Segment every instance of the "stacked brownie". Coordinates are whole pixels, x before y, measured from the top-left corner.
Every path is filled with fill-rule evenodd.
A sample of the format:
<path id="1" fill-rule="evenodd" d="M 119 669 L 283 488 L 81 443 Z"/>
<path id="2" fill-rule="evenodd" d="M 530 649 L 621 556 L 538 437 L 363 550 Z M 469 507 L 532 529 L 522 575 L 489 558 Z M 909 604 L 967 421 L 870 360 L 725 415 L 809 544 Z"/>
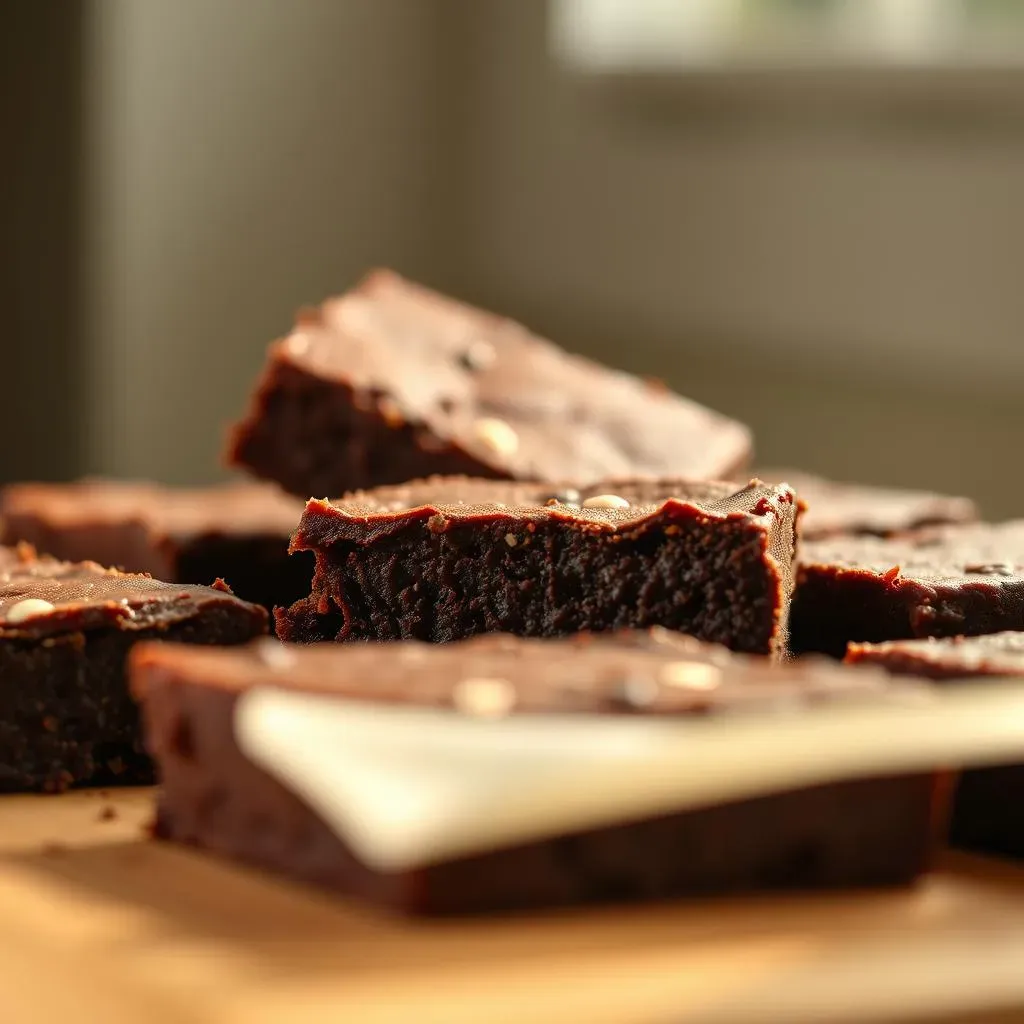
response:
<path id="1" fill-rule="evenodd" d="M 787 652 L 845 655 L 848 643 L 1024 629 L 1024 526 L 983 526 L 968 499 L 840 484 L 780 470 L 749 479 L 750 431 L 664 388 L 569 354 L 517 324 L 377 271 L 348 293 L 307 314 L 272 348 L 244 419 L 231 430 L 226 459 L 265 481 L 196 493 L 114 483 L 8 489 L 3 501 L 4 534 L 76 562 L 91 558 L 165 580 L 13 554 L 12 578 L 77 580 L 47 598 L 36 581 L 6 615 L 0 591 L 0 642 L 21 667 L 5 718 L 13 788 L 90 781 L 111 761 L 138 757 L 137 724 L 121 667 L 137 638 L 232 646 L 263 630 L 263 612 L 220 590 L 185 585 L 225 578 L 242 597 L 274 610 L 278 637 L 223 651 L 150 643 L 131 653 L 131 683 L 162 778 L 157 833 L 407 910 L 444 913 L 773 887 L 904 884 L 924 870 L 943 827 L 952 768 L 1012 762 L 1024 748 L 1024 695 L 1011 684 L 938 687 L 865 666 L 820 659 L 785 661 Z"/>

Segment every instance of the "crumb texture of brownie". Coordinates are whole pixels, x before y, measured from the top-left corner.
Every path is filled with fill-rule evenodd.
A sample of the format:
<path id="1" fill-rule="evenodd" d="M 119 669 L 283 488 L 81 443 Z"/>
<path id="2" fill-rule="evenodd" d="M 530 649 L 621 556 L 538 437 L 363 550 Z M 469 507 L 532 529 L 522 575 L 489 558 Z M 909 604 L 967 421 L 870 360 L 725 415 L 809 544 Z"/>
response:
<path id="1" fill-rule="evenodd" d="M 747 428 L 656 385 L 569 354 L 513 322 L 454 301 L 381 270 L 341 297 L 327 302 L 284 339 L 274 344 L 246 415 L 229 438 L 227 459 L 302 496 L 336 496 L 355 487 L 371 487 L 436 474 L 532 480 L 671 473 L 700 478 L 728 478 L 747 469 L 752 442 Z"/>
<path id="2" fill-rule="evenodd" d="M 757 472 L 759 477 L 769 482 L 786 482 L 794 488 L 801 503 L 806 506 L 800 525 L 801 539 L 812 540 L 844 535 L 895 536 L 927 526 L 972 522 L 978 519 L 978 508 L 969 498 L 943 495 L 927 491 L 891 488 L 828 480 L 799 470 L 769 469 Z"/>
<path id="3" fill-rule="evenodd" d="M 602 720 L 724 716 L 723 720 L 801 714 L 801 705 L 840 700 L 898 700 L 883 674 L 824 663 L 782 666 L 662 631 L 544 640 L 489 636 L 444 646 L 407 641 L 380 649 L 360 644 L 295 648 L 264 641 L 227 651 L 143 645 L 132 655 L 132 684 L 144 716 L 147 741 L 162 771 L 156 835 L 234 857 L 303 880 L 411 913 L 454 914 L 765 889 L 902 885 L 929 865 L 949 792 L 933 772 L 831 782 L 537 839 L 403 869 L 373 867 L 295 791 L 254 762 L 238 738 L 238 702 L 247 694 L 280 690 L 378 703 L 426 705 L 486 720 L 518 712 L 555 711 L 571 721 L 580 713 L 604 714 Z M 494 705 L 496 682 L 504 682 L 510 700 Z M 488 691 L 489 701 L 469 700 L 471 685 Z"/>
<path id="4" fill-rule="evenodd" d="M 71 564 L 37 556 L 25 546 L 16 551 L 0 547 L 0 791 L 59 791 L 74 785 L 141 784 L 153 781 L 152 765 L 141 744 L 137 710 L 127 691 L 125 663 L 130 647 L 142 640 L 171 640 L 189 644 L 240 644 L 267 630 L 265 611 L 242 602 L 225 590 L 164 584 L 144 576 L 118 573 L 90 563 Z"/>
<path id="5" fill-rule="evenodd" d="M 582 488 L 540 486 L 448 478 L 354 494 L 337 503 L 310 501 L 293 541 L 293 550 L 315 552 L 316 565 L 311 596 L 275 613 L 278 635 L 293 642 L 411 639 L 450 641 L 489 631 L 550 638 L 583 631 L 664 626 L 745 652 L 768 654 L 783 648 L 791 589 L 796 509 L 791 491 L 754 482 L 736 492 L 735 485 L 655 481 L 605 481 Z"/>
<path id="6" fill-rule="evenodd" d="M 977 635 L 1024 629 L 1024 520 L 996 524 L 978 524 L 927 528 L 897 540 L 866 537 L 834 538 L 800 544 L 796 584 L 790 622 L 790 644 L 795 653 L 820 652 L 842 658 L 850 642 L 877 642 L 935 636 Z"/>

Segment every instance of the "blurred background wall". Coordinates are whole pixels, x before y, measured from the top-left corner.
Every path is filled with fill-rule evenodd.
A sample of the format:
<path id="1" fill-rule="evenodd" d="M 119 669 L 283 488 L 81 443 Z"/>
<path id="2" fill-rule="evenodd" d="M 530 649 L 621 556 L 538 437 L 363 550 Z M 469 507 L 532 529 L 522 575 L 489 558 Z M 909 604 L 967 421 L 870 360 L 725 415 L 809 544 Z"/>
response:
<path id="1" fill-rule="evenodd" d="M 3 190 L 4 373 L 16 400 L 0 416 L 11 444 L 0 450 L 0 476 L 54 477 L 86 471 L 153 476 L 175 482 L 216 478 L 223 425 L 241 409 L 268 342 L 288 328 L 294 309 L 344 288 L 370 265 L 385 264 L 518 317 L 567 345 L 630 369 L 660 375 L 684 392 L 752 423 L 763 459 L 864 479 L 931 485 L 975 494 L 993 516 L 1024 511 L 1024 486 L 1007 473 L 1024 421 L 1017 393 L 1024 357 L 1017 335 L 1024 320 L 1024 72 L 892 73 L 779 70 L 738 74 L 588 75 L 560 60 L 551 47 L 550 4 L 534 0 L 11 0 L 4 8 L 4 174 L 18 181 Z"/>

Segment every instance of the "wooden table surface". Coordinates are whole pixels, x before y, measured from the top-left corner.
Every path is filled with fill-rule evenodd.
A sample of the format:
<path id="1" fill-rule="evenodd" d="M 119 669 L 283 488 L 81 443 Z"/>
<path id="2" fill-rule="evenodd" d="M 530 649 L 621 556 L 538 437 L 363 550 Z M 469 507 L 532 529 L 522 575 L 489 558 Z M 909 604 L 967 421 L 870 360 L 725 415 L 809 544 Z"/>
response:
<path id="1" fill-rule="evenodd" d="M 143 825 L 150 813 L 150 792 L 0 798 L 0 1020 L 14 1024 L 55 1024 L 64 1020 L 158 1024 L 276 1024 L 280 1022 L 443 1022 L 449 1024 L 663 1021 L 718 1024 L 903 1021 L 1024 1021 L 1024 870 L 952 854 L 933 877 L 913 891 L 740 900 L 564 912 L 488 920 L 408 921 L 144 837 Z"/>

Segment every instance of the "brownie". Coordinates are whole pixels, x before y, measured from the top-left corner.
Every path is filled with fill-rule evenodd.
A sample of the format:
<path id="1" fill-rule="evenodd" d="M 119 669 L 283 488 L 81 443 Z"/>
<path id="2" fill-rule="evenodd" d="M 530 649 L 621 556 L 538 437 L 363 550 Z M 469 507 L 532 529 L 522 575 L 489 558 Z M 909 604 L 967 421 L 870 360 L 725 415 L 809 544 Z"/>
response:
<path id="1" fill-rule="evenodd" d="M 547 638 L 584 631 L 663 626 L 747 652 L 769 654 L 782 650 L 791 588 L 796 508 L 791 489 L 760 484 L 691 483 L 677 480 L 605 481 L 582 487 L 454 478 L 438 478 L 353 494 L 335 502 L 310 500 L 292 542 L 292 550 L 315 552 L 316 567 L 310 596 L 274 613 L 279 637 L 296 642 L 411 639 L 449 641 L 489 631 Z"/>
<path id="2" fill-rule="evenodd" d="M 301 496 L 336 496 L 350 489 L 372 487 L 437 474 L 548 481 L 634 474 L 676 474 L 699 478 L 727 478 L 747 469 L 751 438 L 746 428 L 673 393 L 660 383 L 644 381 L 568 353 L 516 323 L 444 297 L 386 271 L 376 271 L 348 293 L 307 314 L 288 337 L 273 344 L 246 416 L 229 438 L 227 459 Z"/>
<path id="3" fill-rule="evenodd" d="M 890 537 L 928 526 L 972 522 L 978 518 L 977 506 L 969 499 L 916 490 L 887 488 L 828 480 L 799 470 L 770 469 L 757 472 L 765 481 L 785 482 L 794 488 L 798 498 L 805 507 L 800 526 L 801 539 L 809 540 L 840 535 L 864 535 Z"/>
<path id="4" fill-rule="evenodd" d="M 0 548 L 0 791 L 57 791 L 73 785 L 122 783 L 139 784 L 152 781 L 152 765 L 141 749 L 136 708 L 128 693 L 124 664 L 129 649 L 141 640 L 165 639 L 191 644 L 240 644 L 267 630 L 267 612 L 234 597 L 222 583 L 212 588 L 163 583 L 140 574 L 126 574 L 91 563 L 69 563 L 38 556 L 25 544 L 17 549 Z"/>
<path id="5" fill-rule="evenodd" d="M 921 700 L 927 689 L 903 690 L 880 673 L 850 670 L 829 663 L 782 666 L 662 631 L 534 640 L 494 635 L 442 646 L 411 642 L 294 647 L 270 639 L 227 652 L 148 644 L 132 653 L 132 687 L 142 707 L 146 738 L 163 778 L 155 833 L 408 912 L 442 914 L 763 889 L 902 884 L 926 870 L 948 797 L 948 777 L 928 761 L 887 774 L 887 745 L 857 744 L 871 762 L 832 771 L 824 762 L 856 711 Z M 795 736 L 825 748 L 777 776 L 779 754 L 749 769 L 760 736 L 788 748 Z M 744 783 L 723 783 L 722 774 L 745 764 Z M 677 759 L 685 752 L 686 772 L 651 757 Z M 831 711 L 830 727 L 810 716 Z M 295 751 L 307 768 L 295 772 Z"/>
<path id="6" fill-rule="evenodd" d="M 892 641 L 878 644 L 851 644 L 846 657 L 848 663 L 882 667 L 895 675 L 914 676 L 939 681 L 957 681 L 985 677 L 1024 678 L 1024 632 L 1003 632 L 984 636 Z M 980 852 L 1024 858 L 1024 763 L 972 769 L 964 773 L 958 785 L 950 838 L 955 845 Z"/>
<path id="7" fill-rule="evenodd" d="M 287 605 L 308 592 L 313 569 L 311 556 L 288 557 L 288 542 L 302 512 L 302 503 L 268 485 L 235 483 L 201 489 L 170 488 L 151 483 L 108 480 L 85 480 L 70 484 L 22 484 L 7 486 L 0 494 L 0 543 L 26 542 L 55 557 L 72 561 L 90 560 L 131 572 L 146 572 L 162 580 L 206 585 L 222 577 L 237 596 L 270 609 L 276 604 Z"/>
<path id="8" fill-rule="evenodd" d="M 890 641 L 881 643 L 856 643 L 849 646 L 845 660 L 851 664 L 869 664 L 879 666 L 892 673 L 917 676 L 935 680 L 963 679 L 971 677 L 1024 677 L 1024 632 L 1006 632 L 978 636 L 928 637 L 923 639 Z"/>
<path id="9" fill-rule="evenodd" d="M 842 657 L 849 642 L 876 642 L 932 636 L 975 635 L 1024 628 L 1024 524 L 1023 520 L 996 524 L 955 525 L 925 529 L 907 537 L 888 539 L 865 537 L 835 538 L 801 543 L 790 624 L 792 649 L 798 653 L 812 651 Z"/>

